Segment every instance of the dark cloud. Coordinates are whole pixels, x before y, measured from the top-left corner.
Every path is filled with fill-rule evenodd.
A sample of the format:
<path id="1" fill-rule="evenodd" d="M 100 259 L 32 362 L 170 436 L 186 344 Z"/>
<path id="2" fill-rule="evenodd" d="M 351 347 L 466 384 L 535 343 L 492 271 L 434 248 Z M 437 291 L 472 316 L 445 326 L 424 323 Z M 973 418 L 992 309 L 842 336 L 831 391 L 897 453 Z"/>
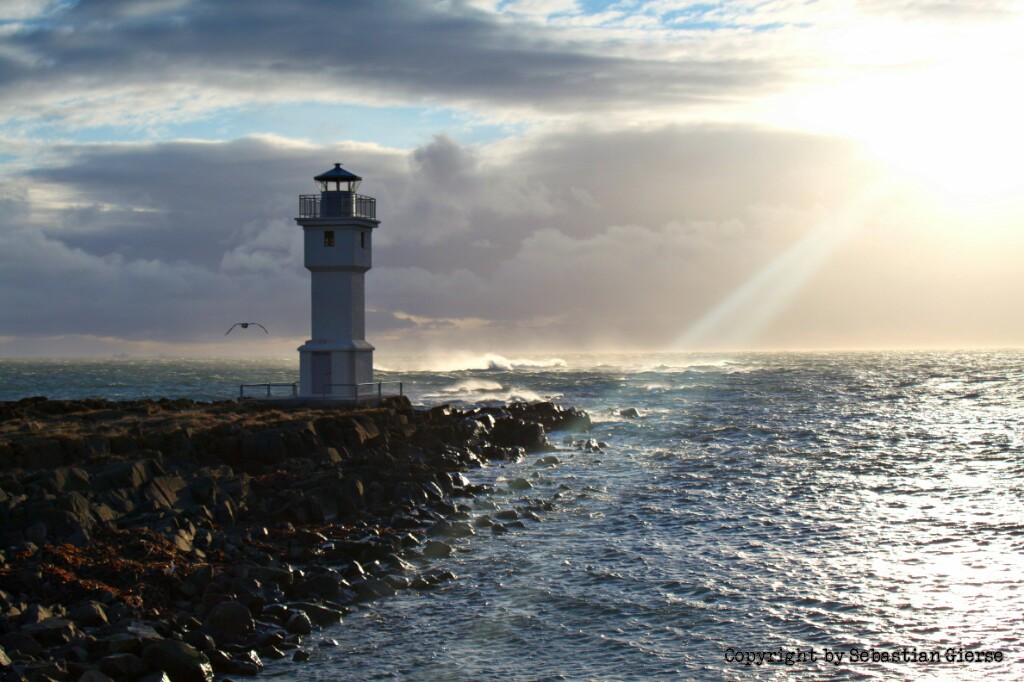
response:
<path id="1" fill-rule="evenodd" d="M 417 0 L 360 0 L 338 3 L 261 0 L 173 3 L 161 11 L 145 11 L 146 3 L 84 0 L 54 19 L 4 37 L 10 48 L 0 59 L 0 103 L 29 107 L 33 101 L 74 100 L 73 108 L 113 92 L 160 90 L 164 87 L 202 93 L 273 96 L 274 91 L 291 98 L 344 97 L 371 101 L 394 98 L 439 106 L 488 105 L 552 112 L 591 107 L 611 109 L 705 101 L 760 91 L 781 81 L 779 67 L 744 58 L 701 59 L 621 56 L 612 44 L 580 45 L 567 40 L 554 29 L 506 21 L 459 2 L 421 2 Z"/>

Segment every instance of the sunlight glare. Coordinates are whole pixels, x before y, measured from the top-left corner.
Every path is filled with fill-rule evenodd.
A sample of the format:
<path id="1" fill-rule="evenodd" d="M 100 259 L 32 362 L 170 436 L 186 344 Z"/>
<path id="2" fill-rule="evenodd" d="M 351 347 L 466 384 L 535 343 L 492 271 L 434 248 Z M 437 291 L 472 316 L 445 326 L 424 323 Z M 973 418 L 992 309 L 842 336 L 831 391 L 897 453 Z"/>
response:
<path id="1" fill-rule="evenodd" d="M 989 197 L 1024 189 L 1024 137 L 1019 129 L 1024 116 L 1024 92 L 1015 84 L 1024 64 L 1024 51 L 1015 37 L 1008 37 L 1006 25 L 996 29 L 971 33 L 945 44 L 933 37 L 931 44 L 919 46 L 918 53 L 933 55 L 925 64 L 871 70 L 870 74 L 816 91 L 793 102 L 793 114 L 807 126 L 861 140 L 870 153 L 941 195 L 966 198 Z"/>

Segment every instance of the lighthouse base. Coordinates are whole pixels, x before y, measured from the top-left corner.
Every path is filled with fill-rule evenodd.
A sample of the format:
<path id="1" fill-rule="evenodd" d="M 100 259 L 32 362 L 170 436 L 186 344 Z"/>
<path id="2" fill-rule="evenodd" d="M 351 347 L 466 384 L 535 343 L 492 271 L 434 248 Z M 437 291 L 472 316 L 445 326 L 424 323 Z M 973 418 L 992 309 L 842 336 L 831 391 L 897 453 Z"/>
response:
<path id="1" fill-rule="evenodd" d="M 342 344 L 338 343 L 309 341 L 298 349 L 300 357 L 299 397 L 325 397 L 358 401 L 360 397 L 360 384 L 370 384 L 373 380 L 373 346 L 363 340 Z M 363 391 L 369 391 L 369 387 L 363 387 Z M 376 387 L 372 391 L 376 396 Z"/>

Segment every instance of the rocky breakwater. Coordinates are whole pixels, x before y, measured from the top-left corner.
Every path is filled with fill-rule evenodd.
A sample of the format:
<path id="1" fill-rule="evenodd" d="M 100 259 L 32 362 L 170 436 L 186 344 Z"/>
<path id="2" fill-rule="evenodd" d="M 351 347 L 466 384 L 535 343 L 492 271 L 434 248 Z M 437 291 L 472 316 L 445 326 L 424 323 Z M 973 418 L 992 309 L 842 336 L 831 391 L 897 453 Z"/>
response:
<path id="1" fill-rule="evenodd" d="M 256 674 L 266 659 L 306 660 L 314 647 L 332 645 L 317 632 L 320 627 L 341 622 L 348 609 L 404 588 L 427 589 L 453 577 L 442 560 L 452 550 L 444 539 L 458 530 L 457 516 L 468 508 L 458 500 L 480 491 L 461 472 L 497 460 L 519 460 L 528 452 L 553 450 L 546 436 L 551 430 L 587 431 L 591 421 L 584 412 L 544 402 L 462 410 L 444 406 L 416 411 L 405 398 L 387 400 L 377 409 L 177 400 L 114 402 L 98 399 L 64 401 L 29 398 L 0 406 L 0 680 L 166 680 L 187 682 Z"/>

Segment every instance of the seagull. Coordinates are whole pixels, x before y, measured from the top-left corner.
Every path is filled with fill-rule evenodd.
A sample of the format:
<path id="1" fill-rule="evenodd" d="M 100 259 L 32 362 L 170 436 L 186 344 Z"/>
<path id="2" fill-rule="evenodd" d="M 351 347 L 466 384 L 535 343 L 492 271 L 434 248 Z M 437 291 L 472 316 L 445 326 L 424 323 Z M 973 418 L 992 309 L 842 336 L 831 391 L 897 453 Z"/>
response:
<path id="1" fill-rule="evenodd" d="M 246 330 L 250 325 L 254 325 L 261 328 L 265 333 L 270 334 L 267 330 L 262 324 L 254 322 L 243 322 L 241 323 L 236 323 L 229 328 L 225 335 L 226 336 L 236 327 L 240 327 Z"/>

